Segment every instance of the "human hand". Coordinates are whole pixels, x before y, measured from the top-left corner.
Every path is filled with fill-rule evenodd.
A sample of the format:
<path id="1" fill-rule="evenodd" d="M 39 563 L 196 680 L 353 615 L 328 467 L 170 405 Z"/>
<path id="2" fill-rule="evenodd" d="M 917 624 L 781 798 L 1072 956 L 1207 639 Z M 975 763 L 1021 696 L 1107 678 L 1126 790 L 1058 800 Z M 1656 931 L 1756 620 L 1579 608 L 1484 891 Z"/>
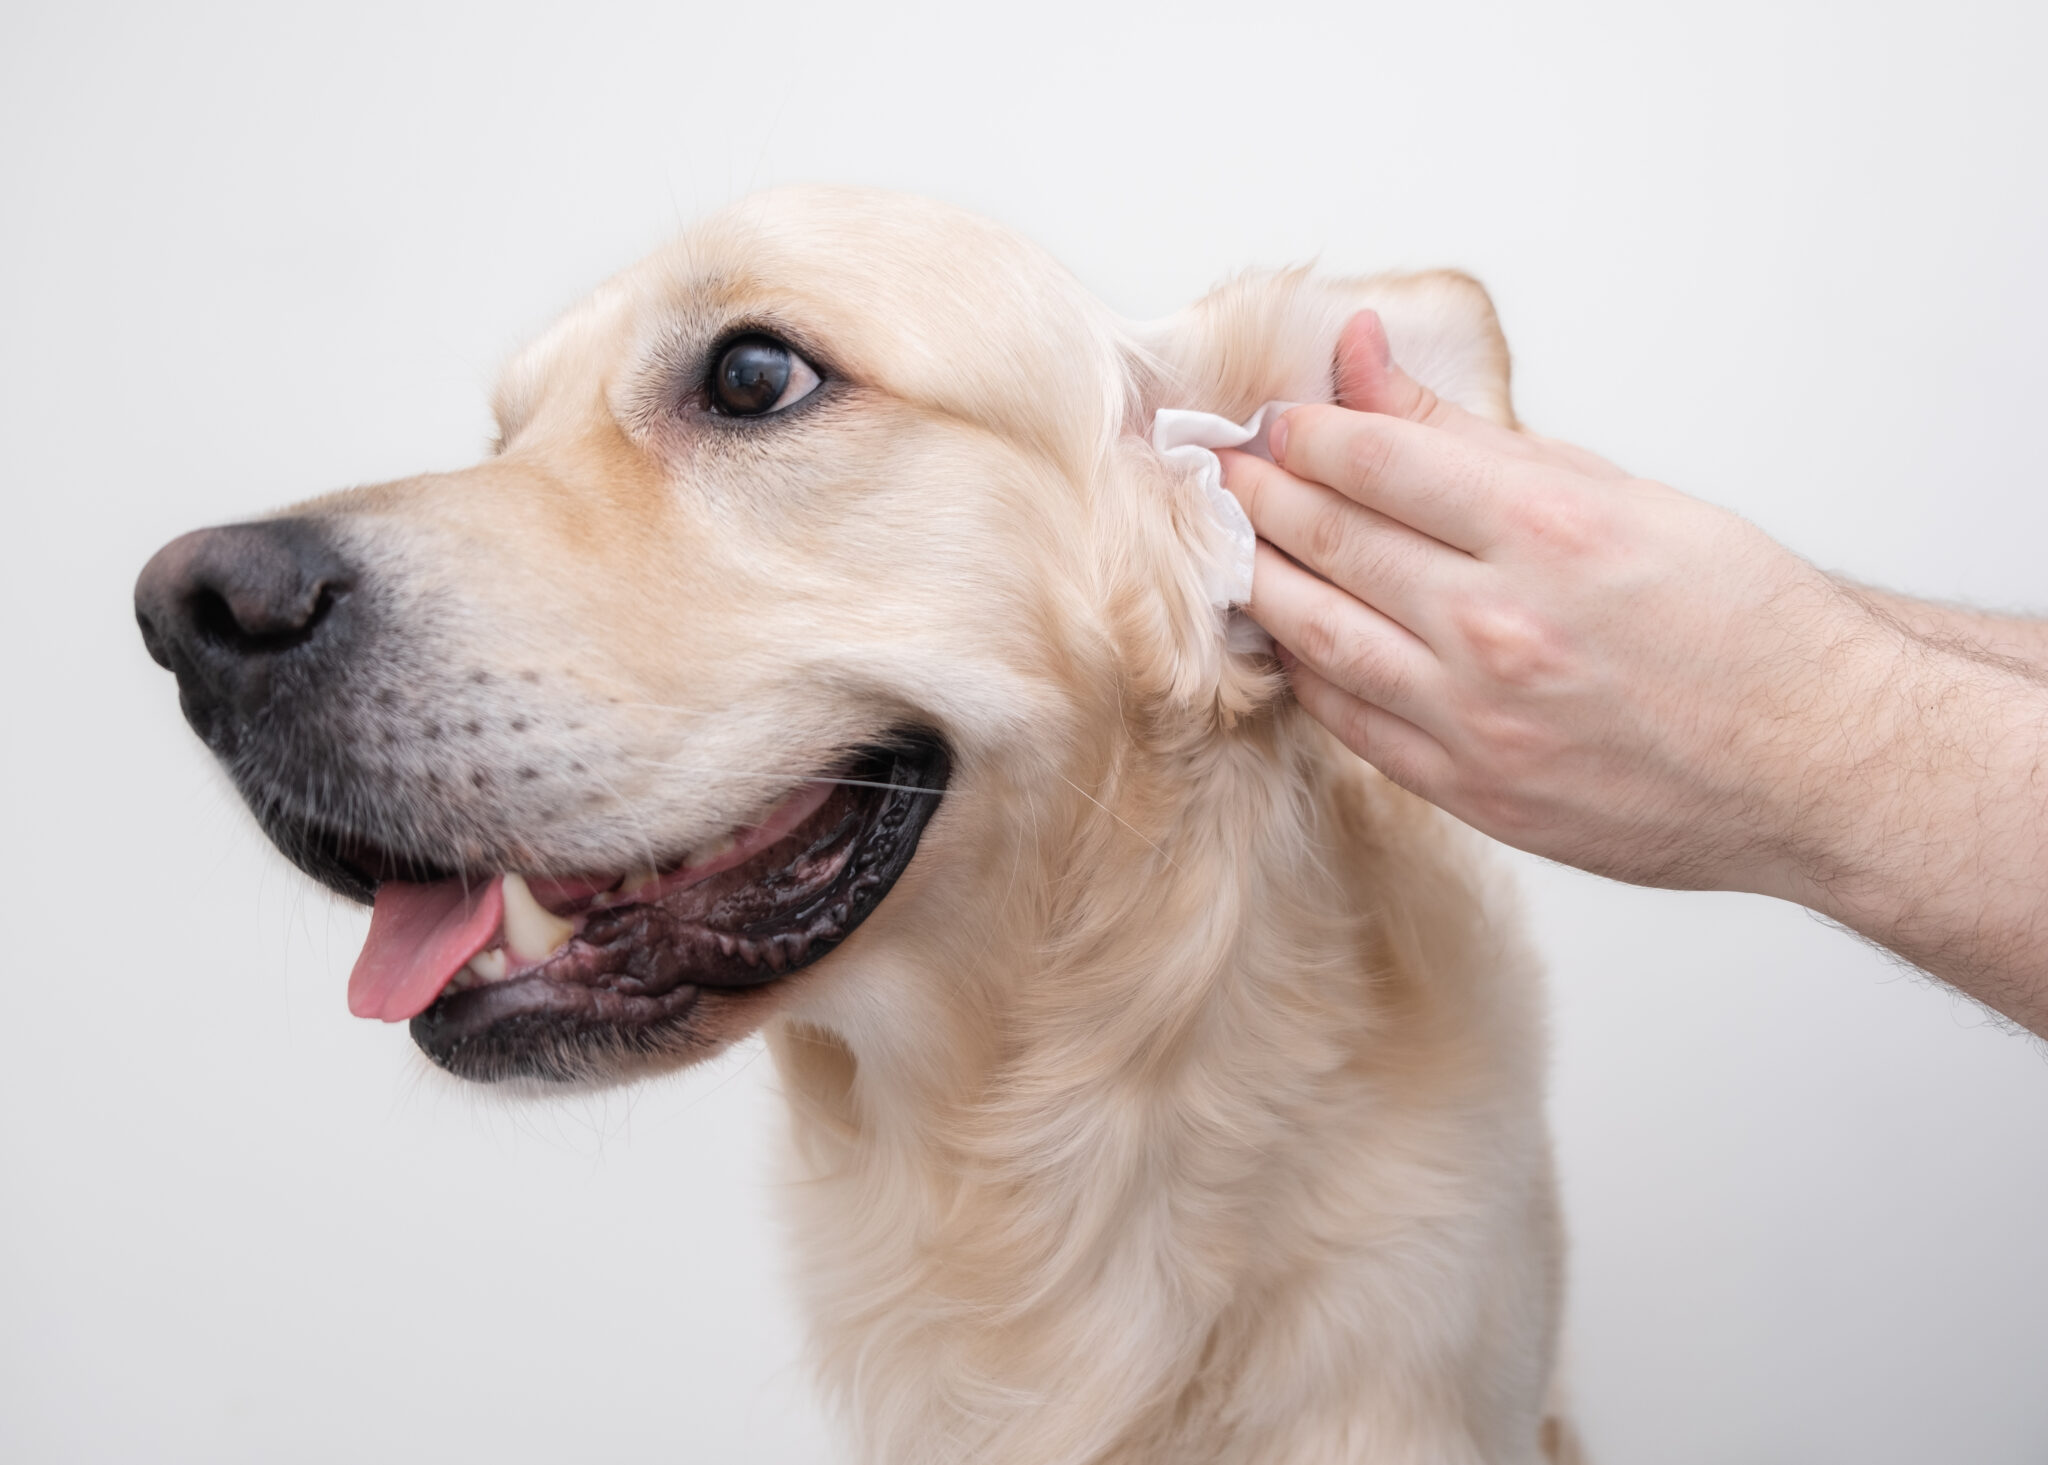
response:
<path id="1" fill-rule="evenodd" d="M 1339 347 L 1340 405 L 1294 408 L 1273 429 L 1273 463 L 1226 453 L 1226 479 L 1260 534 L 1250 615 L 1278 641 L 1300 704 L 1390 778 L 1496 838 L 1539 854 L 1635 883 L 1756 890 L 1802 898 L 1821 854 L 1808 836 L 1850 792 L 1815 752 L 1836 747 L 1849 756 L 1890 731 L 1849 726 L 1875 704 L 1905 639 L 1861 602 L 1737 516 L 1621 470 L 1584 450 L 1499 427 L 1438 399 L 1393 364 L 1378 317 L 1365 311 L 1349 324 Z"/>

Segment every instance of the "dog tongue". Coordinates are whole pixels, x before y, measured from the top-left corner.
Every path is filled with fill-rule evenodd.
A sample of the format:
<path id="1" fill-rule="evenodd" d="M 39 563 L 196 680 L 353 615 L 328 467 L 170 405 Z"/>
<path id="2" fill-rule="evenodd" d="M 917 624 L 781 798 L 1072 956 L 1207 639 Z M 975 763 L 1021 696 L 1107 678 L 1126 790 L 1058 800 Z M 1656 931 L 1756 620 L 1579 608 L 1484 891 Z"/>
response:
<path id="1" fill-rule="evenodd" d="M 454 879 L 425 885 L 388 880 L 378 886 L 369 933 L 349 979 L 348 1000 L 352 1015 L 392 1022 L 407 1021 L 431 1005 L 449 980 L 494 937 L 505 915 L 502 876 L 479 887 Z"/>

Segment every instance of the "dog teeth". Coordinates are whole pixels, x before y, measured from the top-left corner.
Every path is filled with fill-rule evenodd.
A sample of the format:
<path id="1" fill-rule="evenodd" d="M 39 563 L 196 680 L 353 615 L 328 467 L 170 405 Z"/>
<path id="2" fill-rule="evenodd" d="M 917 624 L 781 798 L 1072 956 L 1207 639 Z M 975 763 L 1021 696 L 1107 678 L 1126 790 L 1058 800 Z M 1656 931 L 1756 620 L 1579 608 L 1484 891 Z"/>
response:
<path id="1" fill-rule="evenodd" d="M 446 992 L 460 992 L 502 981 L 507 977 L 510 971 L 510 961 L 504 948 L 492 948 L 478 953 L 450 979 L 445 988 Z"/>
<path id="2" fill-rule="evenodd" d="M 504 912 L 502 928 L 505 946 L 523 962 L 536 962 L 547 958 L 564 947 L 573 936 L 574 928 L 571 923 L 545 910 L 534 897 L 522 876 L 515 872 L 507 872 L 502 877 Z"/>
<path id="3" fill-rule="evenodd" d="M 658 895 L 661 879 L 659 872 L 650 870 L 625 877 L 612 894 L 612 898 L 620 902 L 628 902 L 654 899 Z"/>

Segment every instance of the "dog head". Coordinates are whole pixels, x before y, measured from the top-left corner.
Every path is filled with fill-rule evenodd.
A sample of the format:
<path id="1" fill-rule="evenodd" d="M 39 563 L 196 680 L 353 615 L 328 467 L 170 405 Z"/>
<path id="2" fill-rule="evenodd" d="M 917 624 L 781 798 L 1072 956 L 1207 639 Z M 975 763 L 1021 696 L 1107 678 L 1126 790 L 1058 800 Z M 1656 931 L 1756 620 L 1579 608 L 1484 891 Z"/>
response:
<path id="1" fill-rule="evenodd" d="M 137 584 L 137 613 L 151 654 L 177 673 L 184 711 L 279 846 L 318 880 L 377 907 L 350 997 L 358 1014 L 405 1021 L 430 1057 L 465 1077 L 607 1078 L 690 1060 L 871 971 L 882 1007 L 968 959 L 994 922 L 1030 919 L 1094 779 L 1140 744 L 1194 749 L 1255 722 L 1279 686 L 1263 657 L 1233 653 L 1201 586 L 1211 530 L 1197 494 L 1144 444 L 1151 408 L 1175 404 L 1241 416 L 1268 397 L 1327 400 L 1336 332 L 1358 304 L 1379 305 L 1403 361 L 1448 397 L 1505 416 L 1505 356 L 1483 294 L 1456 276 L 1338 286 L 1301 274 L 1246 280 L 1152 329 L 1122 324 L 1045 255 L 988 222 L 920 199 L 810 188 L 764 195 L 727 211 L 600 288 L 510 363 L 496 396 L 499 441 L 476 467 L 338 493 L 265 520 L 185 535 L 155 556 Z M 879 1026 L 916 1026 L 917 1014 L 869 1006 Z"/>

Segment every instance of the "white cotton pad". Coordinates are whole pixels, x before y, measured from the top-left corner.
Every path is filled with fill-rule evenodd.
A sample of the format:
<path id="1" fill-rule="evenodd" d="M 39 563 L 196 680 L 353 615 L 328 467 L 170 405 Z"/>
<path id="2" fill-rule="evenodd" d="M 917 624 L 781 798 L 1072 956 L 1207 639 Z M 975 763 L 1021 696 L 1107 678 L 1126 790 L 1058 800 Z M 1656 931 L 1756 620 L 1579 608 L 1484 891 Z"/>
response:
<path id="1" fill-rule="evenodd" d="M 1212 604 L 1223 611 L 1248 603 L 1252 585 L 1256 535 L 1240 504 L 1223 485 L 1221 463 L 1213 450 L 1234 447 L 1271 462 L 1265 435 L 1273 419 L 1297 403 L 1276 401 L 1265 404 L 1242 425 L 1208 412 L 1164 408 L 1156 411 L 1151 434 L 1152 445 L 1164 458 L 1190 472 L 1201 489 L 1212 519 L 1211 553 L 1205 571 L 1205 586 Z"/>

